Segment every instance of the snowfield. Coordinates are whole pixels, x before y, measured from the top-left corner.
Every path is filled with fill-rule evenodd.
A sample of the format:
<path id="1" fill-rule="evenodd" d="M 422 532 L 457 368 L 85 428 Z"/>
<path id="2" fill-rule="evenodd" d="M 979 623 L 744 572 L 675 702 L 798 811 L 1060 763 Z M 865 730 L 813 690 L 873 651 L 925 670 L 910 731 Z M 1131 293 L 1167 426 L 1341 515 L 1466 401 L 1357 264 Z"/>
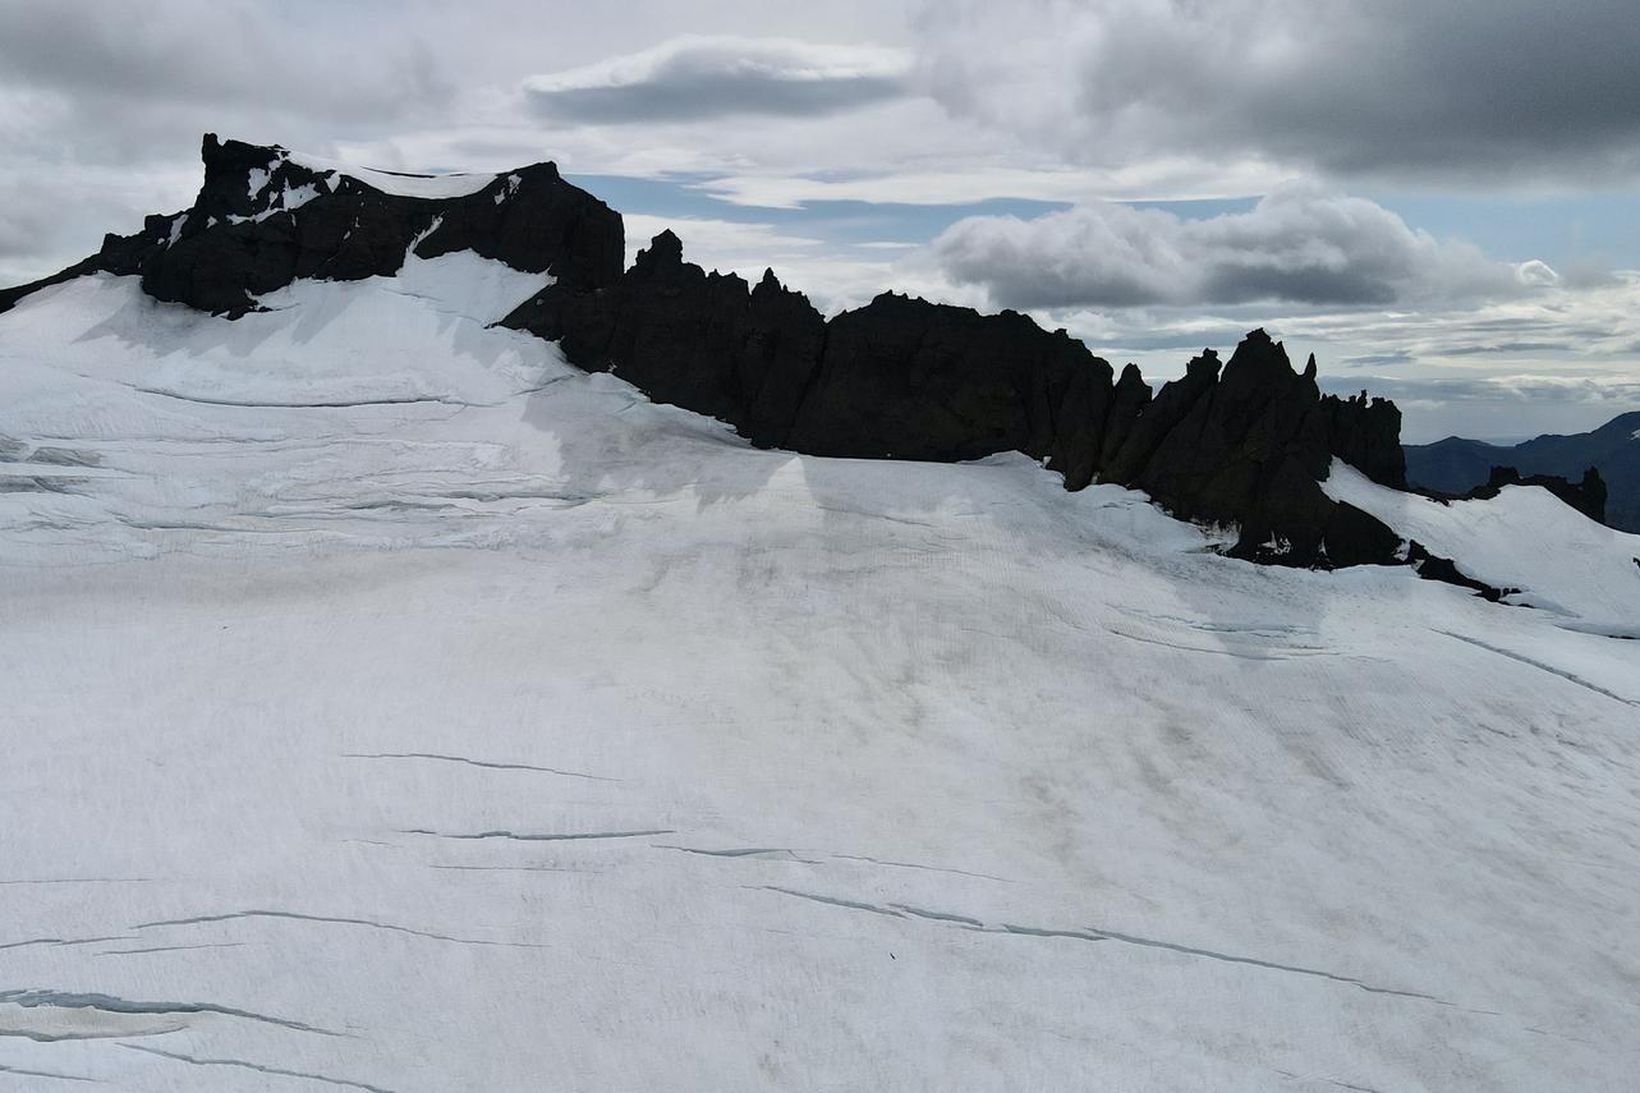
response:
<path id="1" fill-rule="evenodd" d="M 1507 602 L 1538 608 L 1561 619 L 1566 626 L 1640 638 L 1640 536 L 1612 529 L 1580 515 L 1540 486 L 1506 486 L 1494 500 L 1441 502 L 1379 486 L 1351 467 L 1337 460 L 1323 489 L 1334 499 L 1353 503 L 1441 556 L 1461 559 L 1466 574 L 1499 588 L 1518 589 Z"/>
<path id="2" fill-rule="evenodd" d="M 1609 636 L 1640 618 L 1640 539 L 1597 527 L 1534 488 L 1450 507 L 1382 490 L 1340 464 L 1328 488 L 1537 607 L 1496 605 L 1397 568 L 1320 573 L 1259 567 L 1216 555 L 1210 537 L 1113 486 L 1075 492 L 1020 455 L 958 466 L 833 460 L 754 450 L 715 421 L 649 402 L 617 377 L 582 375 L 535 338 L 486 325 L 542 282 L 463 253 L 409 264 L 398 278 L 291 286 L 236 323 L 152 301 L 131 280 L 98 275 L 39 292 L 0 319 L 0 734 L 0 1091 L 72 1090 L 90 1080 L 131 1091 L 935 1090 L 1632 1091 L 1640 1055 L 1640 643 Z"/>

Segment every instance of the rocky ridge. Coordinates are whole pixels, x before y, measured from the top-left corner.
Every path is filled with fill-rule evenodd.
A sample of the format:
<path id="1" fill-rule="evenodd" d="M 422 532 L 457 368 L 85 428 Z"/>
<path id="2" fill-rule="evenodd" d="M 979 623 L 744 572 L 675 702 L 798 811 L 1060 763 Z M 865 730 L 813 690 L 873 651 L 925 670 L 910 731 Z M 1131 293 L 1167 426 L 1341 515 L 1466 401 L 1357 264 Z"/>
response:
<path id="1" fill-rule="evenodd" d="M 663 231 L 615 283 L 596 289 L 556 283 L 509 314 L 503 324 L 560 342 L 570 361 L 590 371 L 614 371 L 655 398 L 724 419 L 756 444 L 824 456 L 959 461 L 1015 449 L 1043 461 L 1075 491 L 1097 481 L 1141 488 L 1177 516 L 1240 527 L 1235 553 L 1258 560 L 1337 565 L 1395 561 L 1399 539 L 1373 517 L 1327 498 L 1318 486 L 1336 455 L 1385 485 L 1404 487 L 1399 411 L 1388 400 L 1321 396 L 1313 357 L 1296 373 L 1281 344 L 1255 329 L 1225 363 L 1210 348 L 1189 363 L 1186 375 L 1154 392 L 1132 364 L 1116 378 L 1111 365 L 1061 330 L 1050 332 L 1016 311 L 992 315 L 890 293 L 827 320 L 800 294 L 782 286 L 769 270 L 754 288 L 738 275 L 711 273 L 683 260 L 681 240 Z"/>
<path id="2" fill-rule="evenodd" d="M 205 136 L 205 181 L 193 207 L 173 215 L 150 217 L 135 236 L 108 236 L 99 253 L 43 281 L 0 292 L 0 312 L 37 288 L 93 272 L 139 276 L 148 295 L 234 318 L 258 307 L 258 297 L 301 278 L 352 280 L 397 272 L 409 252 L 426 259 L 465 248 L 523 271 L 551 273 L 554 283 L 513 310 L 502 324 L 559 342 L 568 360 L 589 371 L 612 371 L 658 400 L 720 418 L 757 445 L 825 456 L 958 462 L 1017 449 L 1060 473 L 1071 491 L 1102 481 L 1141 489 L 1176 516 L 1240 529 L 1233 554 L 1264 562 L 1325 566 L 1405 562 L 1406 545 L 1380 520 L 1325 495 L 1319 486 L 1337 457 L 1384 485 L 1405 488 L 1399 410 L 1388 400 L 1322 396 L 1312 356 L 1300 372 L 1264 330 L 1251 331 L 1226 362 L 1209 348 L 1189 363 L 1185 375 L 1154 390 L 1131 363 L 1119 373 L 1062 330 L 1049 332 L 1016 311 L 990 315 L 890 293 L 828 319 L 768 271 L 757 285 L 686 262 L 678 236 L 664 231 L 623 271 L 624 234 L 620 215 L 543 163 L 492 176 L 410 176 L 335 167 L 280 149 Z"/>

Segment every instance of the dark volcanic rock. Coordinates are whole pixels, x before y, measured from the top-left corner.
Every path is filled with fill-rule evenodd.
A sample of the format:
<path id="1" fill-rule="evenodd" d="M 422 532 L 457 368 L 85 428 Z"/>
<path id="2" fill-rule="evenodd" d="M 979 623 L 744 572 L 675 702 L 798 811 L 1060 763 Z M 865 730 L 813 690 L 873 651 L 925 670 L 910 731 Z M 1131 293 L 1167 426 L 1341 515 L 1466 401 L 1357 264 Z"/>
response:
<path id="1" fill-rule="evenodd" d="M 255 297 L 303 278 L 354 280 L 397 272 L 411 246 L 423 258 L 466 249 L 528 272 L 551 272 L 562 283 L 589 290 L 614 282 L 621 273 L 624 243 L 621 217 L 597 199 L 563 180 L 552 163 L 541 163 L 494 178 L 471 195 L 425 198 L 392 194 L 346 174 L 303 166 L 282 149 L 219 140 L 208 133 L 202 147 L 206 178 L 193 207 L 175 215 L 148 217 L 141 232 L 131 236 L 108 236 L 99 254 L 52 279 L 13 291 L 17 296 L 77 274 L 100 271 L 141 276 L 143 290 L 156 298 L 233 316 L 255 307 Z"/>
<path id="2" fill-rule="evenodd" d="M 1407 474 L 1405 452 L 1400 443 L 1401 415 L 1398 407 L 1389 399 L 1371 398 L 1363 390 L 1359 395 L 1344 399 L 1329 395 L 1322 398 L 1331 451 L 1378 483 L 1398 489 L 1407 488 Z M 1314 359 L 1312 354 L 1310 364 L 1313 370 Z"/>
<path id="3" fill-rule="evenodd" d="M 1399 413 L 1389 401 L 1321 397 L 1313 356 L 1300 374 L 1281 345 L 1256 329 L 1225 363 L 1209 348 L 1155 393 L 1131 363 L 1116 380 L 1111 366 L 1061 330 L 1050 332 L 1012 310 L 993 315 L 889 293 L 829 320 L 767 271 L 757 285 L 685 262 L 678 237 L 663 231 L 624 273 L 620 215 L 562 179 L 550 162 L 476 180 L 471 194 L 458 182 L 397 181 L 376 171 L 357 179 L 285 151 L 205 137 L 205 180 L 194 206 L 180 214 L 150 217 L 135 236 L 109 236 L 99 254 L 53 278 L 0 295 L 0 308 L 43 284 L 95 271 L 139 276 L 148 294 L 235 317 L 255 306 L 257 297 L 302 277 L 350 280 L 397 272 L 411 250 L 423 258 L 466 249 L 522 270 L 553 273 L 555 283 L 517 306 L 502 323 L 559 342 L 568 360 L 590 371 L 613 371 L 655 399 L 721 418 L 756 444 L 827 456 L 957 461 L 1017 450 L 1060 472 L 1073 491 L 1098 480 L 1139 488 L 1180 518 L 1239 526 L 1238 556 L 1285 564 L 1340 565 L 1396 562 L 1403 546 L 1393 532 L 1366 512 L 1331 501 L 1320 487 L 1336 456 L 1387 486 L 1405 485 Z"/>
<path id="4" fill-rule="evenodd" d="M 1372 516 L 1328 499 L 1318 484 L 1327 477 L 1332 456 L 1364 458 L 1373 466 L 1386 461 L 1357 427 L 1338 435 L 1340 417 L 1353 426 L 1356 417 L 1319 396 L 1313 356 L 1301 375 L 1292 368 L 1283 346 L 1256 329 L 1245 338 L 1221 373 L 1217 355 L 1208 349 L 1189 364 L 1185 378 L 1168 384 L 1136 417 L 1116 454 L 1102 473 L 1107 480 L 1138 486 L 1170 510 L 1187 518 L 1239 525 L 1241 537 L 1233 552 L 1244 557 L 1297 564 L 1383 562 L 1391 560 L 1399 539 Z M 1399 454 L 1398 430 L 1389 440 L 1390 449 Z"/>
<path id="5" fill-rule="evenodd" d="M 757 444 L 828 456 L 960 461 L 1011 450 L 1024 453 L 1063 473 L 1068 489 L 1079 489 L 1096 480 L 1143 488 L 1176 516 L 1239 525 L 1241 556 L 1297 564 L 1392 562 L 1400 540 L 1371 515 L 1329 500 L 1319 486 L 1336 455 L 1389 485 L 1402 479 L 1398 410 L 1385 401 L 1323 399 L 1316 385 L 1313 357 L 1302 375 L 1293 370 L 1283 347 L 1260 330 L 1251 333 L 1224 368 L 1208 349 L 1154 396 L 1131 364 L 1114 383 L 1111 366 L 1061 331 L 1047 332 L 1018 312 L 990 315 L 888 293 L 826 322 L 801 295 L 784 289 L 769 272 L 753 291 L 738 276 L 716 274 L 683 260 L 681 242 L 664 231 L 615 284 L 593 290 L 557 283 L 516 309 L 503 323 L 560 342 L 568 358 L 585 369 L 614 371 L 656 398 L 721 418 Z"/>
<path id="6" fill-rule="evenodd" d="M 1112 388 L 1111 367 L 1062 331 L 1047 333 L 1026 316 L 1009 311 L 993 316 L 889 293 L 829 321 L 820 371 L 802 404 L 786 443 L 796 450 L 834 456 L 959 461 L 1015 449 L 1062 470 L 1073 463 L 1086 475 L 1099 445 Z"/>
<path id="7" fill-rule="evenodd" d="M 1209 349 L 1188 363 L 1185 376 L 1165 384 L 1155 396 L 1143 405 L 1128 426 L 1125 437 L 1112 458 L 1100 472 L 1100 480 L 1126 485 L 1138 482 L 1155 452 L 1167 437 L 1216 386 L 1221 365 L 1216 352 Z"/>
<path id="8" fill-rule="evenodd" d="M 657 236 L 618 283 L 598 291 L 580 291 L 571 283 L 560 282 L 528 301 L 503 320 L 504 325 L 560 341 L 567 357 L 585 370 L 615 372 L 655 398 L 728 421 L 756 444 L 767 447 L 784 445 L 803 394 L 817 369 L 825 337 L 825 321 L 803 295 L 784 289 L 769 271 L 754 290 L 739 275 L 708 274 L 697 265 L 683 262 L 680 241 L 669 230 Z"/>
<path id="9" fill-rule="evenodd" d="M 1493 586 L 1464 574 L 1452 560 L 1432 554 L 1415 540 L 1408 543 L 1408 562 L 1422 578 L 1469 589 L 1491 602 L 1498 602 L 1506 596 L 1518 593 L 1518 589 Z"/>
<path id="10" fill-rule="evenodd" d="M 504 324 L 561 341 L 567 357 L 585 369 L 614 371 L 657 399 L 720 417 L 756 443 L 820 455 L 955 461 L 1016 449 L 1091 478 L 1111 389 L 1111 368 L 1062 332 L 1046 333 L 1026 317 L 1010 312 L 994 316 L 889 294 L 827 323 L 802 295 L 783 288 L 769 271 L 754 290 L 736 275 L 710 274 L 683 260 L 677 236 L 663 231 L 616 286 L 590 294 L 556 284 L 505 318 Z"/>

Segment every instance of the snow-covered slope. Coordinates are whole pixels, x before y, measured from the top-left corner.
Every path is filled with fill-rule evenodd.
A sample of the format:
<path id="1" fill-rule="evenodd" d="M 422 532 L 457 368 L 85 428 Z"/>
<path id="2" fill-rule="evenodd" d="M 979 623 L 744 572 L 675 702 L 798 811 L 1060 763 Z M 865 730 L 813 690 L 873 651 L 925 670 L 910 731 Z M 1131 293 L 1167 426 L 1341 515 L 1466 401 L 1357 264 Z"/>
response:
<path id="1" fill-rule="evenodd" d="M 1535 586 L 1566 613 L 1494 605 L 1400 569 L 1281 571 L 1219 557 L 1201 532 L 1110 486 L 1073 493 L 1020 456 L 949 465 L 826 460 L 751 449 L 718 424 L 644 400 L 618 378 L 579 374 L 538 339 L 486 326 L 530 278 L 460 253 L 359 283 L 294 285 L 235 323 L 152 301 L 130 280 L 97 275 L 38 292 L 0 320 L 0 562 L 5 756 L 0 784 L 0 1090 L 70 1089 L 86 1078 L 123 1090 L 1293 1090 L 1629 1090 L 1639 1057 L 1640 645 L 1562 626 L 1611 619 L 1634 591 L 1601 568 L 1587 584 Z M 1410 505 L 1390 516 L 1444 553 L 1487 542 L 1487 531 Z M 1508 561 L 1562 547 L 1506 490 L 1501 518 L 1529 524 Z M 1500 559 L 1479 575 L 1527 587 L 1537 572 Z"/>
<path id="2" fill-rule="evenodd" d="M 468 196 L 478 192 L 497 178 L 495 174 L 456 172 L 432 175 L 384 171 L 307 154 L 285 151 L 282 158 L 315 172 L 334 172 L 352 177 L 386 193 L 409 197 L 436 199 Z"/>
<path id="3" fill-rule="evenodd" d="M 1465 574 L 1500 588 L 1520 589 L 1508 601 L 1546 610 L 1576 627 L 1640 637 L 1640 536 L 1615 530 L 1580 515 L 1539 486 L 1507 486 L 1493 499 L 1443 502 L 1377 485 L 1341 461 L 1336 461 L 1324 489 L 1336 500 L 1352 503 L 1441 556 L 1460 560 Z"/>

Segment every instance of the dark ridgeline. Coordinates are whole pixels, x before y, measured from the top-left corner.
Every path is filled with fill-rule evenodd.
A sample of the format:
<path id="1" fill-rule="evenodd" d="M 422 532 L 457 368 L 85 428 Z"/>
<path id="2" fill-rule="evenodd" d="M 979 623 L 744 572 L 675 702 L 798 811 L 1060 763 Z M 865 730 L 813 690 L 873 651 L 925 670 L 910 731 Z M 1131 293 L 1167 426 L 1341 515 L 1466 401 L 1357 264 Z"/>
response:
<path id="1" fill-rule="evenodd" d="M 149 295 L 235 318 L 256 307 L 255 297 L 301 278 L 356 279 L 398 271 L 408 250 L 426 258 L 466 248 L 521 270 L 553 273 L 555 284 L 518 306 L 502 324 L 560 342 L 568 360 L 589 371 L 613 371 L 655 399 L 723 419 L 757 445 L 827 456 L 955 461 L 1018 450 L 1060 472 L 1071 491 L 1104 481 L 1142 489 L 1180 518 L 1240 526 L 1234 554 L 1259 561 L 1321 566 L 1397 562 L 1407 556 L 1396 534 L 1362 510 L 1329 500 L 1320 487 L 1335 455 L 1384 485 L 1405 488 L 1399 410 L 1388 400 L 1321 396 L 1313 357 L 1297 373 L 1281 344 L 1254 330 L 1224 363 L 1209 349 L 1190 362 L 1185 375 L 1154 392 L 1131 363 L 1120 374 L 1063 331 L 1048 332 L 1015 311 L 992 315 L 888 293 L 829 320 L 768 272 L 756 286 L 684 261 L 679 238 L 665 231 L 625 271 L 622 217 L 542 163 L 499 176 L 471 195 L 443 198 L 397 197 L 352 177 L 300 167 L 281 150 L 206 136 L 205 182 L 193 207 L 179 214 L 151 217 L 133 237 L 108 236 L 100 253 L 49 279 L 0 293 L 0 312 L 36 289 L 90 272 L 138 275 Z"/>
<path id="2" fill-rule="evenodd" d="M 588 371 L 614 371 L 656 399 L 721 418 L 758 445 L 828 456 L 955 461 L 1015 450 L 1048 462 L 1074 491 L 1096 481 L 1139 487 L 1180 517 L 1240 525 L 1239 555 L 1265 561 L 1344 565 L 1395 560 L 1399 538 L 1372 516 L 1327 498 L 1320 487 L 1335 454 L 1387 486 L 1404 487 L 1398 411 L 1390 401 L 1321 396 L 1312 357 L 1302 375 L 1294 371 L 1281 344 L 1254 330 L 1224 365 L 1211 349 L 1189 363 L 1186 375 L 1154 393 L 1131 364 L 1116 381 L 1111 366 L 1062 331 L 1048 332 L 1015 311 L 989 315 L 889 293 L 826 321 L 802 295 L 782 287 L 770 271 L 752 288 L 738 275 L 711 273 L 683 260 L 680 240 L 668 230 L 657 236 L 626 273 L 603 287 L 559 282 L 520 306 L 502 323 L 560 342 L 569 360 Z"/>

